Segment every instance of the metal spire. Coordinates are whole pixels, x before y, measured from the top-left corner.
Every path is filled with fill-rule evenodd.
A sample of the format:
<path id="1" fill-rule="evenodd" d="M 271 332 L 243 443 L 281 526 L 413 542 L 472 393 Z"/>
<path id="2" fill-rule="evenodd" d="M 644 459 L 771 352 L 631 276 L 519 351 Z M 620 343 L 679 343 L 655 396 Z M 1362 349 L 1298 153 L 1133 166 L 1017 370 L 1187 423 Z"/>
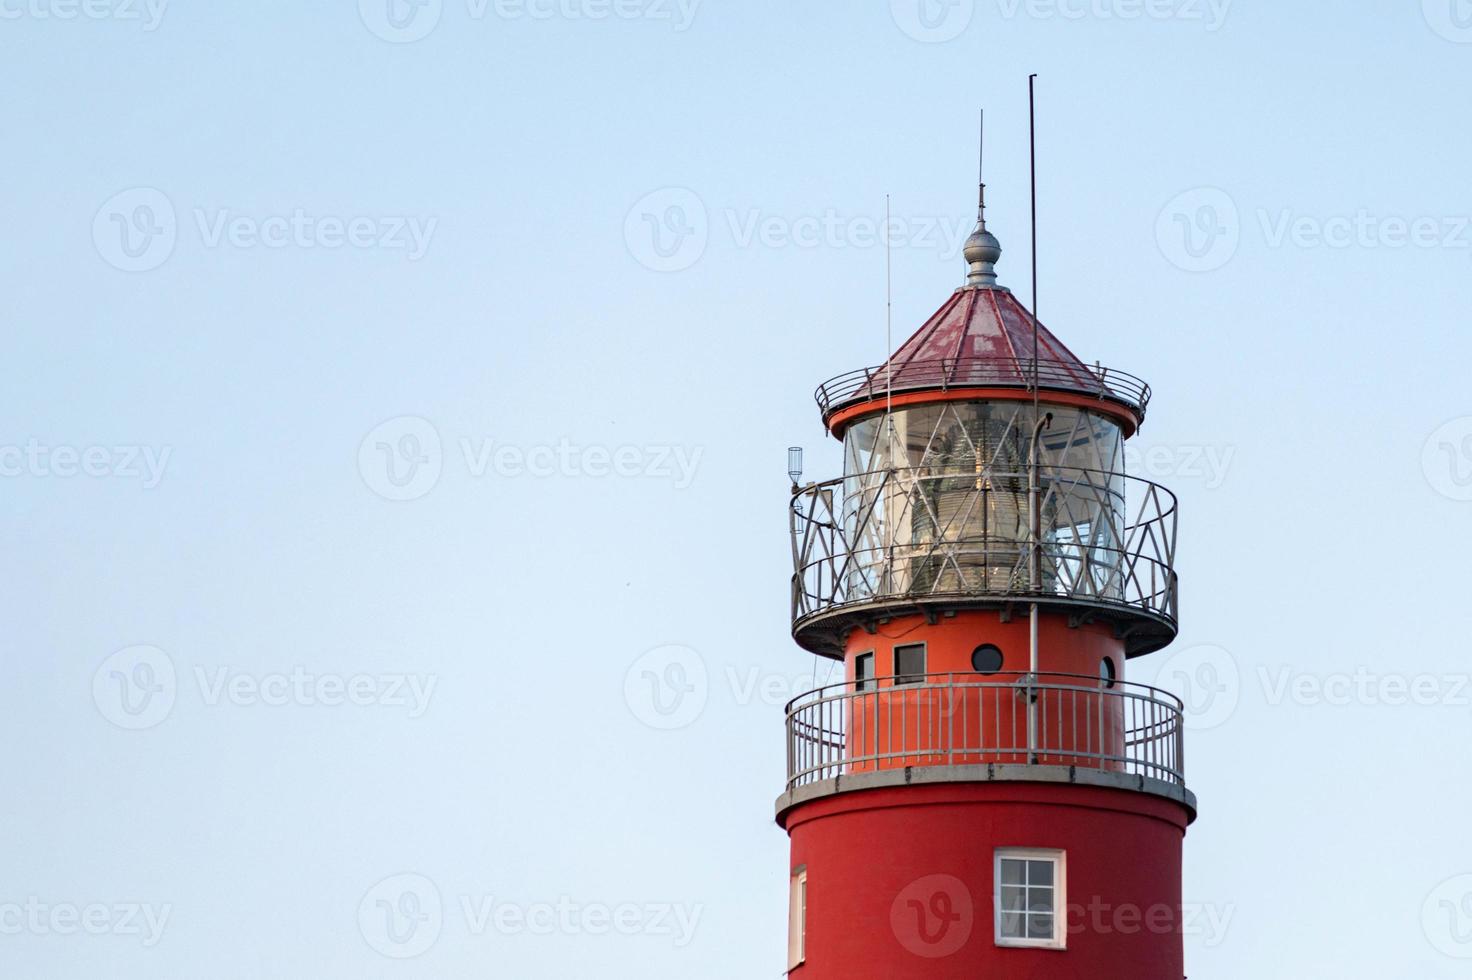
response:
<path id="1" fill-rule="evenodd" d="M 984 154 L 984 110 L 981 112 L 981 133 L 979 141 L 978 180 L 978 219 L 976 228 L 966 241 L 962 254 L 969 267 L 965 283 L 968 288 L 994 288 L 998 285 L 994 267 L 1003 252 L 997 238 L 988 231 L 985 224 L 985 185 L 983 176 Z"/>

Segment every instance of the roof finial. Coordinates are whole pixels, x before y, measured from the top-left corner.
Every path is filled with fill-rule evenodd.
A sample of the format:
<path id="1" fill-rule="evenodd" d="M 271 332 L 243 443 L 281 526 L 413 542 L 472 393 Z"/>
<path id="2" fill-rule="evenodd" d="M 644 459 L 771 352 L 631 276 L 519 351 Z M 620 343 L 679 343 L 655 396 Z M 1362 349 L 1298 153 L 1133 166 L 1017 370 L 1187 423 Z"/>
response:
<path id="1" fill-rule="evenodd" d="M 965 285 L 974 288 L 993 288 L 998 284 L 994 266 L 1003 252 L 997 238 L 986 229 L 984 212 L 985 204 L 985 186 L 983 176 L 984 152 L 984 109 L 981 118 L 981 134 L 979 139 L 978 192 L 978 221 L 975 229 L 966 241 L 962 254 L 969 267 Z"/>

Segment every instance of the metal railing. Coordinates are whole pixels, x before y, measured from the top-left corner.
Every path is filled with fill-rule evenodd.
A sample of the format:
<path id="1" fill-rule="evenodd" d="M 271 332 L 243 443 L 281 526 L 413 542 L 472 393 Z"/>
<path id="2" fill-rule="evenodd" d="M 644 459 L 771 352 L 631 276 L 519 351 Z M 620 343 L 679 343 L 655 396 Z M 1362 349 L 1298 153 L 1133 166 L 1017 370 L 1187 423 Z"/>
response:
<path id="1" fill-rule="evenodd" d="M 1184 787 L 1183 702 L 1170 693 L 1145 685 L 1061 673 L 948 674 L 904 678 L 888 677 L 826 686 L 796 697 L 786 707 L 788 791 L 836 777 L 911 767 L 990 764 L 1070 766 L 1151 778 Z"/>
<path id="2" fill-rule="evenodd" d="M 1174 568 L 1176 498 L 1157 483 L 1116 473 L 1047 465 L 1040 470 L 1039 511 L 1043 516 L 1038 582 L 1034 582 L 1029 560 L 1034 544 L 1025 524 L 995 526 L 986 520 L 1001 500 L 1020 513 L 1025 506 L 1026 472 L 933 467 L 883 470 L 811 484 L 793 494 L 790 510 L 794 567 L 792 609 L 794 623 L 849 606 L 888 601 L 1053 597 L 1137 610 L 1174 623 L 1177 617 L 1177 578 Z"/>
<path id="3" fill-rule="evenodd" d="M 846 403 L 883 397 L 892 386 L 894 391 L 943 390 L 960 387 L 1030 387 L 1033 371 L 1032 358 L 994 357 L 965 357 L 918 361 L 858 369 L 828 380 L 816 390 L 815 397 L 825 418 L 833 411 Z M 1132 409 L 1143 420 L 1151 394 L 1150 387 L 1140 378 L 1115 369 L 1083 366 L 1075 362 L 1039 359 L 1037 363 L 1038 389 L 1084 392 L 1119 402 Z"/>

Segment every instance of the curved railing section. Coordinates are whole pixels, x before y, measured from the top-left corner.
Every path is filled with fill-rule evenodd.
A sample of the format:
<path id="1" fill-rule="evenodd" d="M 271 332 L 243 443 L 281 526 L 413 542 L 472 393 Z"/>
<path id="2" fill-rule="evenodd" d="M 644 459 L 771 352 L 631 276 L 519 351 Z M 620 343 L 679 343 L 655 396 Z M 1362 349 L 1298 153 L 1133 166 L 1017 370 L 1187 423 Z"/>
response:
<path id="1" fill-rule="evenodd" d="M 1029 358 L 995 357 L 965 357 L 906 362 L 902 365 L 883 365 L 855 370 L 828 380 L 816 390 L 815 396 L 824 417 L 848 403 L 884 397 L 887 391 L 946 390 L 952 388 L 989 387 L 1029 387 L 1033 376 L 1033 360 Z M 1038 389 L 1086 393 L 1121 403 L 1143 420 L 1151 395 L 1150 386 L 1136 376 L 1111 368 L 1083 366 L 1076 362 L 1040 359 L 1037 363 Z"/>
<path id="2" fill-rule="evenodd" d="M 1175 573 L 1176 499 L 1168 490 L 1154 482 L 1111 472 L 1053 466 L 1040 466 L 1036 488 L 1041 535 L 1035 541 L 1028 524 L 1029 474 L 1012 470 L 953 466 L 881 470 L 809 485 L 793 493 L 790 509 L 794 569 L 792 611 L 795 629 L 817 617 L 859 605 L 1023 598 L 1057 598 L 1141 613 L 1174 624 L 1177 617 L 1177 578 Z"/>
<path id="3" fill-rule="evenodd" d="M 788 791 L 835 778 L 913 767 L 975 765 L 1064 766 L 1149 778 L 1184 788 L 1183 702 L 1173 694 L 1145 685 L 1066 674 L 999 674 L 936 674 L 904 678 L 888 677 L 826 686 L 796 697 L 786 707 Z"/>

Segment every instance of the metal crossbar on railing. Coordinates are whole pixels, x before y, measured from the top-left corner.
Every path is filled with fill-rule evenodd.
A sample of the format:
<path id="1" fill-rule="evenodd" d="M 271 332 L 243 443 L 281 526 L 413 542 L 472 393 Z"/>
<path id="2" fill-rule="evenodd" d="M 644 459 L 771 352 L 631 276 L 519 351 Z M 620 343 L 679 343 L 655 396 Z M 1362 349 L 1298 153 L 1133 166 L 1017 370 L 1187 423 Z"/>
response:
<path id="1" fill-rule="evenodd" d="M 1145 777 L 1184 787 L 1183 703 L 1174 695 L 1150 686 L 1061 673 L 985 675 L 952 673 L 925 675 L 923 679 L 889 677 L 825 686 L 797 697 L 786 706 L 788 790 L 837 777 L 911 767 L 969 765 L 1067 766 Z"/>

